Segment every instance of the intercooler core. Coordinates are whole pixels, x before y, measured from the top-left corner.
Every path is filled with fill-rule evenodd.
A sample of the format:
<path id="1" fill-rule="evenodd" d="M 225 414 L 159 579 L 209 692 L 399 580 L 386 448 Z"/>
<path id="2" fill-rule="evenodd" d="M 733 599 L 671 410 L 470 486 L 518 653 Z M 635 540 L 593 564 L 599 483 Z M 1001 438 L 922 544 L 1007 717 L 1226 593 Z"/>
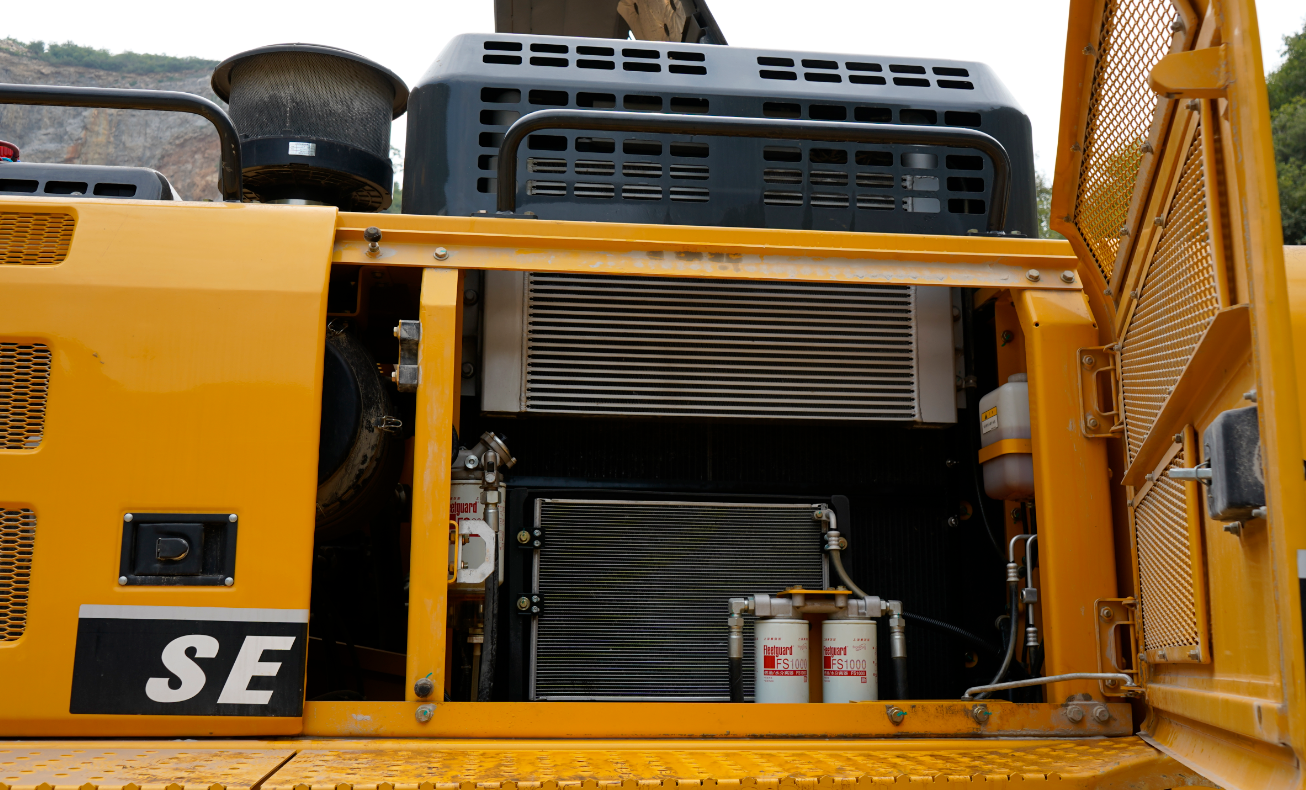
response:
<path id="1" fill-rule="evenodd" d="M 529 699 L 562 701 L 729 701 L 726 599 L 759 591 L 779 592 L 792 586 L 825 590 L 827 571 L 821 545 L 821 524 L 812 517 L 819 504 L 553 499 L 535 500 L 535 525 L 543 533 L 542 547 L 534 552 L 533 589 L 541 600 L 539 616 L 532 618 Z M 751 700 L 754 686 L 752 619 L 744 639 L 745 697 Z"/>

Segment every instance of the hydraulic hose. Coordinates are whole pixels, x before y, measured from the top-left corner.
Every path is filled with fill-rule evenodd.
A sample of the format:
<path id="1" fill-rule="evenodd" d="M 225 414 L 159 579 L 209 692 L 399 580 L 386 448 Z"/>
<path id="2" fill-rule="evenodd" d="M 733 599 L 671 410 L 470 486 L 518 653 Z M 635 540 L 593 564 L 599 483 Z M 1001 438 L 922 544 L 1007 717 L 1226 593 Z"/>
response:
<path id="1" fill-rule="evenodd" d="M 1011 621 L 1011 633 L 1009 637 L 1006 654 L 1002 665 L 992 682 L 987 685 L 996 685 L 1002 683 L 1012 664 L 1018 639 L 1017 626 L 1019 619 L 1019 582 L 1009 582 Z M 976 698 L 984 698 L 991 692 L 984 692 L 976 696 Z"/>
<path id="2" fill-rule="evenodd" d="M 839 549 L 830 549 L 829 552 L 831 559 L 837 574 L 843 583 L 857 596 L 863 598 L 870 597 L 854 582 L 846 571 L 841 561 L 841 553 Z"/>
<path id="3" fill-rule="evenodd" d="M 951 634 L 980 648 L 990 655 L 1003 656 L 1002 650 L 980 636 L 948 623 L 923 616 L 905 612 L 901 615 L 907 619 L 940 631 Z"/>

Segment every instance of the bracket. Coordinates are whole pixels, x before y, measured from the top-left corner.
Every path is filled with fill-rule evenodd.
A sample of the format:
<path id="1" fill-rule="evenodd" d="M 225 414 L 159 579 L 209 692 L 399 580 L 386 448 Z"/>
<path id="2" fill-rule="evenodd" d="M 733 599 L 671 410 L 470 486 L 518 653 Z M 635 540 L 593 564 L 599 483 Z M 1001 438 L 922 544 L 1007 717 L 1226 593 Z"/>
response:
<path id="1" fill-rule="evenodd" d="M 1118 358 L 1113 346 L 1081 348 L 1077 350 L 1081 433 L 1087 438 L 1110 438 L 1125 431 L 1121 421 Z"/>
<path id="2" fill-rule="evenodd" d="M 419 350 L 421 335 L 421 321 L 411 320 L 401 320 L 394 330 L 394 336 L 399 340 L 399 364 L 395 367 L 391 377 L 400 392 L 416 392 L 420 381 Z"/>
<path id="3" fill-rule="evenodd" d="M 1131 685 L 1140 686 L 1138 652 L 1137 601 L 1132 598 L 1096 599 L 1094 606 L 1098 672 L 1126 674 L 1131 678 Z M 1125 697 L 1137 695 L 1136 691 L 1126 691 L 1118 683 L 1113 686 L 1109 680 L 1098 682 L 1104 696 Z"/>

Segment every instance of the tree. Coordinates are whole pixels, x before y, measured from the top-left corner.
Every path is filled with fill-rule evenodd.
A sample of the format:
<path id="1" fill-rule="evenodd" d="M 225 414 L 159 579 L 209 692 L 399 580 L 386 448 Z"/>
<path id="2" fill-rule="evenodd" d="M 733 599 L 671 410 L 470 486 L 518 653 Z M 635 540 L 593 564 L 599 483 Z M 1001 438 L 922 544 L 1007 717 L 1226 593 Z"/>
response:
<path id="1" fill-rule="evenodd" d="M 1280 67 L 1266 76 L 1268 89 L 1284 239 L 1286 244 L 1306 244 L 1306 25 L 1301 32 L 1284 37 L 1286 58 Z"/>
<path id="2" fill-rule="evenodd" d="M 1053 239 L 1065 239 L 1063 235 L 1050 228 L 1050 213 L 1052 194 L 1052 189 L 1045 176 L 1041 173 L 1036 173 L 1036 202 L 1038 229 L 1038 238 Z"/>

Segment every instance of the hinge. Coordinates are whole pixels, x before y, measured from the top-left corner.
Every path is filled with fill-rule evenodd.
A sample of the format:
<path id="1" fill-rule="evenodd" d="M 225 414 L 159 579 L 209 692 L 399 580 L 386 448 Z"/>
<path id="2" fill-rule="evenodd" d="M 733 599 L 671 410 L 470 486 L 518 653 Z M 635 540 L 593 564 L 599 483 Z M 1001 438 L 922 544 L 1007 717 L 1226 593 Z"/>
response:
<path id="1" fill-rule="evenodd" d="M 1104 673 L 1121 673 L 1132 677 L 1131 685 L 1139 687 L 1141 678 L 1139 668 L 1138 651 L 1137 604 L 1134 598 L 1107 598 L 1095 600 L 1094 605 L 1096 631 L 1098 671 Z M 1124 697 L 1136 696 L 1139 692 L 1133 690 L 1127 691 L 1115 681 L 1107 680 L 1098 682 L 1102 693 L 1107 696 Z"/>
<path id="2" fill-rule="evenodd" d="M 1119 404 L 1119 377 L 1118 356 L 1113 346 L 1080 348 L 1077 352 L 1080 399 L 1080 421 L 1082 434 L 1088 438 L 1109 438 L 1125 431 Z"/>
<path id="3" fill-rule="evenodd" d="M 421 334 L 421 321 L 411 320 L 401 320 L 394 330 L 394 336 L 399 340 L 399 362 L 390 376 L 400 392 L 416 392 L 420 380 L 419 349 Z"/>

